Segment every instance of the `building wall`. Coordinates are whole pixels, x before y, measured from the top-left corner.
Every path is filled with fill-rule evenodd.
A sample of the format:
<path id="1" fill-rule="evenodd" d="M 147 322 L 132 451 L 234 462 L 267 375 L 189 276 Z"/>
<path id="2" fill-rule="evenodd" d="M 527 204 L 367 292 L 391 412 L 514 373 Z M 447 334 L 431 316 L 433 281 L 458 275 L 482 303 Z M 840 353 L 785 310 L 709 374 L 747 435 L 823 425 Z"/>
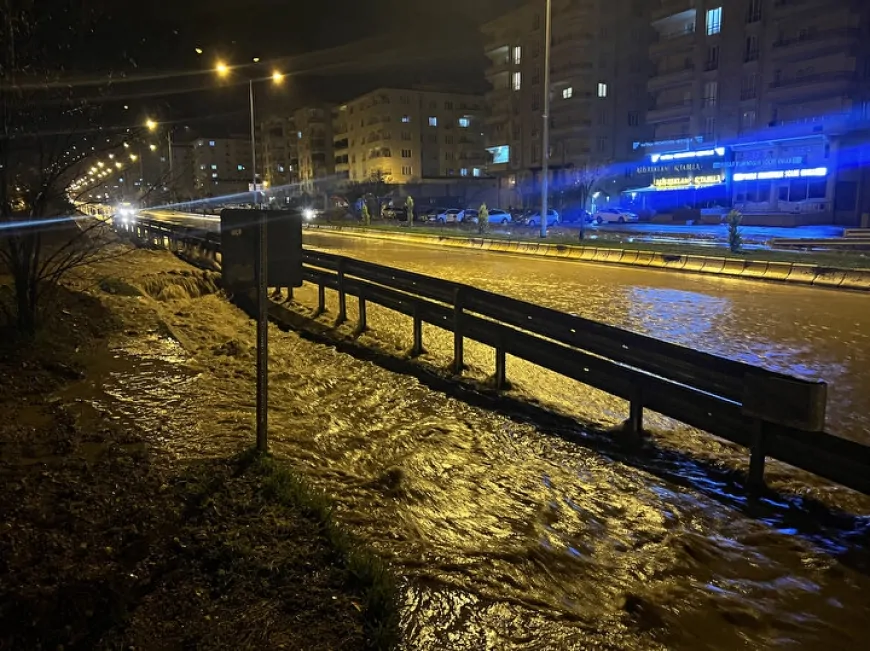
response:
<path id="1" fill-rule="evenodd" d="M 805 179 L 764 179 L 734 182 L 731 195 L 735 205 L 748 212 L 818 212 L 821 219 L 853 224 L 859 221 L 862 178 L 851 179 L 858 164 L 852 149 L 864 150 L 866 140 L 853 136 L 867 127 L 870 110 L 870 3 L 851 0 L 663 0 L 652 10 L 651 25 L 655 33 L 649 56 L 655 72 L 647 84 L 651 103 L 647 119 L 654 129 L 648 153 L 675 148 L 674 140 L 686 140 L 676 147 L 710 147 L 722 144 L 733 149 L 735 165 L 747 167 L 761 161 L 754 169 L 767 173 L 776 173 L 777 161 L 800 160 L 790 168 L 829 169 L 823 183 L 816 178 L 810 187 Z"/>
<path id="2" fill-rule="evenodd" d="M 274 116 L 268 118 L 261 123 L 257 140 L 258 154 L 258 169 L 263 180 L 270 187 L 280 192 L 289 193 L 293 191 L 293 185 L 297 183 L 299 170 L 298 151 L 298 131 L 292 117 Z"/>
<path id="3" fill-rule="evenodd" d="M 647 45 L 651 36 L 648 15 L 648 2 L 637 0 L 555 0 L 553 4 L 551 62 L 550 163 L 553 180 L 569 182 L 571 170 L 588 165 L 599 166 L 616 177 L 622 175 L 611 168 L 616 164 L 637 157 L 633 143 L 646 139 L 648 129 L 644 120 L 647 101 L 645 82 L 649 75 Z M 490 61 L 486 74 L 492 89 L 488 95 L 489 115 L 486 121 L 487 147 L 509 146 L 510 154 L 507 163 L 492 163 L 490 170 L 505 177 L 509 186 L 528 185 L 528 181 L 539 176 L 543 161 L 542 141 L 545 20 L 543 3 L 530 2 L 484 26 L 485 52 Z"/>
<path id="4" fill-rule="evenodd" d="M 193 170 L 197 195 L 203 197 L 217 197 L 247 192 L 252 179 L 251 174 L 251 140 L 242 137 L 220 138 L 203 137 L 193 142 Z"/>
<path id="5" fill-rule="evenodd" d="M 335 171 L 332 125 L 332 112 L 330 107 L 325 106 L 307 107 L 296 110 L 294 114 L 294 122 L 297 130 L 298 142 L 297 146 L 299 161 L 299 180 L 303 189 L 309 192 L 315 190 L 315 180 L 333 178 Z"/>
<path id="6" fill-rule="evenodd" d="M 483 147 L 483 98 L 475 95 L 404 89 L 379 89 L 348 102 L 344 107 L 347 129 L 348 172 L 350 181 L 364 181 L 379 172 L 389 177 L 389 182 L 403 184 L 425 178 L 484 175 L 486 157 Z"/>

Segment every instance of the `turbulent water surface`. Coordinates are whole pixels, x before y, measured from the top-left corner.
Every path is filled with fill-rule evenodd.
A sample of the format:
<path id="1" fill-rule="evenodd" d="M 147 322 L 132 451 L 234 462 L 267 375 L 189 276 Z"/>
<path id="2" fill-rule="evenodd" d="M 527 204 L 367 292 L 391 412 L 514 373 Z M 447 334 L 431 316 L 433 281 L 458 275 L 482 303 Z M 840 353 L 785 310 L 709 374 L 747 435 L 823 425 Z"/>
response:
<path id="1" fill-rule="evenodd" d="M 274 450 L 338 500 L 341 518 L 393 561 L 408 580 L 403 618 L 408 649 L 863 649 L 870 627 L 870 582 L 864 550 L 868 539 L 866 518 L 846 517 L 812 527 L 797 511 L 798 501 L 748 503 L 687 457 L 678 470 L 693 481 L 678 484 L 628 458 L 608 456 L 570 440 L 582 436 L 581 425 L 561 437 L 542 432 L 533 420 L 495 414 L 426 387 L 422 382 L 274 328 L 271 333 L 271 419 Z M 639 276 L 633 285 L 624 270 L 368 244 L 332 237 L 309 240 L 321 247 L 473 283 L 675 341 L 790 371 L 802 369 L 830 380 L 836 388 L 832 414 L 839 433 L 861 439 L 866 413 L 853 414 L 867 403 L 868 318 L 858 308 L 863 297 L 658 275 Z M 154 433 L 165 449 L 183 457 L 226 452 L 251 439 L 253 326 L 246 317 L 216 296 L 157 304 L 174 340 L 161 336 L 123 340 L 87 402 Z M 512 359 L 508 362 L 517 395 L 575 415 L 579 422 L 618 423 L 627 413 L 622 402 Z M 663 418 L 650 417 L 661 441 L 700 456 L 733 463 L 746 454 Z M 858 513 L 868 513 L 867 503 L 842 490 L 772 464 L 771 477 L 787 488 L 813 494 Z M 409 324 L 402 318 L 371 307 L 372 343 L 400 351 L 410 343 Z M 427 327 L 428 362 L 437 367 L 449 362 L 450 341 L 446 333 Z M 470 375 L 491 373 L 492 352 L 469 344 Z M 314 304 L 311 288 L 296 293 L 298 302 Z"/>

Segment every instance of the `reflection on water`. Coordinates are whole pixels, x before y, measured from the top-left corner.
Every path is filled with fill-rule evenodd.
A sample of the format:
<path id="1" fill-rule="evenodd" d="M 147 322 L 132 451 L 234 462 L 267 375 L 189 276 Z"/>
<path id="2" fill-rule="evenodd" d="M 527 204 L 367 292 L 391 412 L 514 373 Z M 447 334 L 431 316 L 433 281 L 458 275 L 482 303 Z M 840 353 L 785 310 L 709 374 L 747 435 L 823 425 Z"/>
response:
<path id="1" fill-rule="evenodd" d="M 825 552 L 828 539 L 857 554 L 840 533 L 819 531 L 815 540 L 795 534 L 776 510 L 765 521 L 747 518 L 716 500 L 555 437 L 542 435 L 533 423 L 515 421 L 430 390 L 419 382 L 274 328 L 270 331 L 270 425 L 274 451 L 338 500 L 338 517 L 391 559 L 408 579 L 403 615 L 407 649 L 660 649 L 863 648 L 870 620 L 870 579 Z M 252 442 L 254 357 L 252 322 L 214 295 L 167 306 L 162 317 L 185 346 L 157 336 L 143 345 L 122 341 L 117 358 L 82 398 L 152 434 L 158 448 L 183 457 L 228 453 Z M 545 387 L 548 399 L 573 403 L 597 415 L 622 408 L 609 397 L 558 381 L 512 359 L 510 370 L 523 384 Z M 614 304 L 612 314 L 630 322 L 633 306 L 598 288 L 599 305 Z M 396 316 L 372 308 L 370 320 L 377 332 L 397 330 Z M 430 327 L 425 339 L 433 351 L 450 348 L 447 336 Z M 469 365 L 491 364 L 491 351 L 469 344 Z M 580 313 L 590 292 L 566 299 Z M 311 288 L 300 292 L 300 300 L 314 299 Z M 444 258 L 438 270 L 456 263 Z"/>
<path id="2" fill-rule="evenodd" d="M 828 432 L 870 444 L 870 313 L 867 296 L 862 294 L 641 269 L 447 249 L 439 249 L 305 232 L 305 243 L 333 252 L 474 285 L 668 341 L 786 373 L 821 379 L 829 383 Z"/>

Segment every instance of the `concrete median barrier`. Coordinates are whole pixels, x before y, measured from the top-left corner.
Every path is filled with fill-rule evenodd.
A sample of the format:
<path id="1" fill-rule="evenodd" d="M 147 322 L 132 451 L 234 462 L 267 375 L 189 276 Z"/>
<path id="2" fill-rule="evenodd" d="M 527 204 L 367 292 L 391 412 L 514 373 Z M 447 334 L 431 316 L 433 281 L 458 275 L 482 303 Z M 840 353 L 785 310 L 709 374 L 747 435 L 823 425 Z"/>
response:
<path id="1" fill-rule="evenodd" d="M 374 231 L 353 227 L 316 226 L 309 229 L 313 232 L 322 232 L 374 239 L 415 244 L 509 253 L 538 257 L 563 258 L 567 260 L 631 266 L 733 277 L 749 280 L 771 281 L 864 291 L 870 291 L 870 269 L 851 269 L 819 267 L 809 264 L 761 261 L 734 257 L 671 254 L 640 250 L 629 250 L 611 247 L 599 247 L 531 241 L 512 241 L 474 237 L 446 237 L 432 234 Z"/>
<path id="2" fill-rule="evenodd" d="M 759 278 L 763 278 L 768 268 L 768 262 L 762 261 L 745 260 L 743 270 L 740 277 Z"/>
<path id="3" fill-rule="evenodd" d="M 723 269 L 718 273 L 731 276 L 741 276 L 745 266 L 745 261 L 740 259 L 731 258 L 727 258 L 724 260 Z"/>
<path id="4" fill-rule="evenodd" d="M 818 267 L 816 276 L 813 281 L 813 285 L 829 287 L 839 287 L 843 282 L 845 278 L 845 273 L 843 270 L 823 267 Z"/>
<path id="5" fill-rule="evenodd" d="M 776 262 L 769 262 L 767 269 L 763 277 L 769 280 L 786 281 L 792 269 L 792 263 Z"/>

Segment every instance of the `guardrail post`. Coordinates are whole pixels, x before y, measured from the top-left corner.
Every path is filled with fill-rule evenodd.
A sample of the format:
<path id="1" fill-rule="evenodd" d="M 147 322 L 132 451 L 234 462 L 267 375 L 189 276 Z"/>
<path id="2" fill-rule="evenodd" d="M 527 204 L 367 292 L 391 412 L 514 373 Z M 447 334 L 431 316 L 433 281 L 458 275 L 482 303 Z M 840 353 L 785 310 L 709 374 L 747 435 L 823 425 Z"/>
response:
<path id="1" fill-rule="evenodd" d="M 627 430 L 630 435 L 638 438 L 642 435 L 643 429 L 643 409 L 642 392 L 638 388 L 630 401 L 630 409 L 629 418 L 627 424 Z"/>
<path id="2" fill-rule="evenodd" d="M 495 385 L 497 390 L 501 390 L 505 388 L 507 383 L 506 378 L 506 354 L 503 346 L 498 346 L 495 350 L 496 355 L 495 362 Z"/>
<path id="3" fill-rule="evenodd" d="M 338 293 L 339 304 L 338 313 L 336 324 L 344 323 L 347 319 L 346 310 L 346 296 L 344 284 L 345 276 L 344 268 L 345 264 L 343 257 L 338 263 L 337 275 Z"/>
<path id="4" fill-rule="evenodd" d="M 361 289 L 358 299 L 359 299 L 359 318 L 357 327 L 355 333 L 357 335 L 361 334 L 367 330 L 367 305 L 363 289 Z"/>
<path id="5" fill-rule="evenodd" d="M 750 490 L 759 490 L 765 487 L 764 477 L 765 463 L 765 422 L 759 419 L 756 423 L 753 433 L 748 480 Z"/>
<path id="6" fill-rule="evenodd" d="M 454 295 L 454 312 L 453 319 L 454 341 L 454 348 L 453 371 L 457 375 L 461 374 L 464 367 L 464 339 L 462 329 L 462 317 L 463 313 L 461 288 L 456 288 Z"/>
<path id="7" fill-rule="evenodd" d="M 415 303 L 413 310 L 413 343 L 411 351 L 411 357 L 418 357 L 424 353 L 425 351 L 423 347 L 423 327 L 422 320 L 419 313 L 420 311 L 419 305 Z"/>
<path id="8" fill-rule="evenodd" d="M 317 316 L 323 315 L 326 311 L 325 288 L 324 282 L 320 279 L 318 282 L 318 299 Z"/>

